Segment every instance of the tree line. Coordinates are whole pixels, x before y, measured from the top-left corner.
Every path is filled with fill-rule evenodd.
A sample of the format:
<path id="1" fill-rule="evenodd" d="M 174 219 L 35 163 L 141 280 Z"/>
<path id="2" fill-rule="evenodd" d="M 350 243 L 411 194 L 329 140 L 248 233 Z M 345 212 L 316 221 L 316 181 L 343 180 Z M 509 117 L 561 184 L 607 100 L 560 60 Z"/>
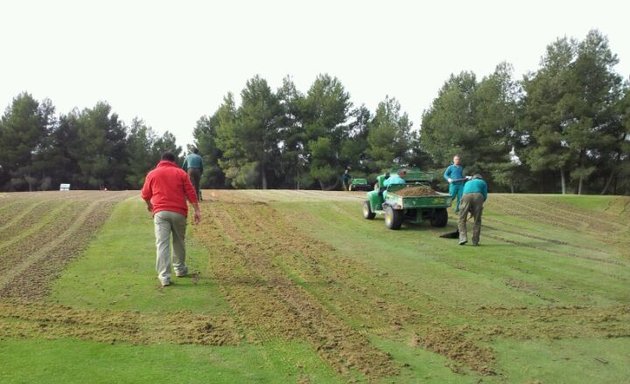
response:
<path id="1" fill-rule="evenodd" d="M 176 146 L 176 137 L 167 131 L 160 137 L 140 119 L 134 119 L 129 127 L 122 122 L 107 103 L 100 102 L 95 106 L 80 111 L 76 109 L 67 114 L 55 116 L 55 108 L 49 99 L 39 102 L 26 92 L 16 96 L 0 120 L 0 186 L 3 191 L 30 191 L 56 189 L 62 183 L 70 183 L 73 189 L 136 189 L 142 186 L 146 173 L 159 161 L 162 152 L 171 151 L 180 156 L 182 149 Z"/>
<path id="2" fill-rule="evenodd" d="M 343 172 L 348 168 L 353 176 L 374 179 L 376 175 L 391 167 L 410 166 L 435 172 L 438 179 L 454 154 L 462 156 L 467 174 L 483 173 L 493 191 L 630 194 L 630 85 L 614 68 L 619 59 L 611 50 L 606 37 L 594 29 L 582 41 L 561 37 L 547 47 L 538 69 L 515 81 L 509 63 L 500 63 L 493 73 L 478 80 L 474 73 L 465 71 L 447 78 L 430 106 L 423 112 L 420 130 L 415 128 L 395 97 L 386 96 L 373 112 L 363 105 L 356 107 L 350 102 L 350 94 L 336 77 L 320 73 L 305 94 L 298 90 L 290 77 L 286 77 L 278 89 L 273 90 L 264 78 L 256 75 L 245 83 L 238 104 L 233 93 L 228 93 L 214 113 L 200 117 L 193 131 L 193 137 L 205 164 L 202 182 L 203 188 L 262 188 L 339 189 Z M 129 127 L 105 103 L 57 117 L 50 101 L 38 102 L 25 92 L 15 98 L 0 121 L 0 187 L 4 190 L 43 190 L 57 187 L 60 182 L 70 182 L 77 188 L 96 188 L 105 186 L 111 189 L 138 188 L 163 151 L 169 150 L 182 157 L 182 149 L 175 145 L 175 138 L 169 131 L 159 136 L 139 118 L 134 119 Z"/>

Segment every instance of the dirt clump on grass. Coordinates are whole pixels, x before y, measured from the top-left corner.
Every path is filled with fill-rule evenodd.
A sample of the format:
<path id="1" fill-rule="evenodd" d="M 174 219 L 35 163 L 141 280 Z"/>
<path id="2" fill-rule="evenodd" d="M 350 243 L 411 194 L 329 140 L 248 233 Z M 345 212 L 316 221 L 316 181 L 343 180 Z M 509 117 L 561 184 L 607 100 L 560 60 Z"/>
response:
<path id="1" fill-rule="evenodd" d="M 136 344 L 163 342 L 182 344 L 221 345 L 235 345 L 241 340 L 232 318 L 223 316 L 207 316 L 185 312 L 150 314 L 126 311 L 93 310 L 75 309 L 43 301 L 48 295 L 51 285 L 67 265 L 83 252 L 96 232 L 108 219 L 117 203 L 138 194 L 137 191 L 114 192 L 110 191 L 71 191 L 6 194 L 0 202 L 0 210 L 7 219 L 0 226 L 0 247 L 3 263 L 11 267 L 0 276 L 0 337 L 57 338 L 70 337 L 108 343 L 120 342 Z"/>
<path id="2" fill-rule="evenodd" d="M 294 220 L 309 220 L 301 216 L 303 212 L 279 211 L 271 205 L 242 199 L 242 193 L 233 199 L 228 192 L 215 195 L 212 210 L 206 210 L 202 225 L 196 227 L 194 234 L 216 257 L 212 257 L 210 270 L 230 303 L 249 342 L 262 342 L 273 338 L 304 339 L 310 342 L 323 358 L 341 374 L 357 369 L 371 380 L 398 375 L 400 368 L 390 356 L 369 342 L 368 334 L 405 342 L 414 331 L 423 340 L 431 341 L 431 347 L 418 341 L 416 346 L 429 349 L 451 359 L 453 371 L 461 371 L 465 367 L 485 375 L 493 373 L 494 356 L 491 349 L 478 345 L 479 337 L 454 339 L 454 335 L 462 338 L 465 333 L 442 327 L 443 332 L 437 334 L 428 326 L 434 313 L 445 313 L 448 309 L 442 308 L 422 292 L 376 269 L 341 254 L 327 243 L 318 240 L 293 225 Z M 411 308 L 406 302 L 424 302 L 422 310 Z"/>
<path id="3" fill-rule="evenodd" d="M 69 337 L 107 343 L 119 342 L 133 344 L 163 343 L 213 345 L 237 345 L 240 337 L 231 318 L 223 316 L 212 317 L 188 312 L 180 312 L 164 314 L 153 314 L 125 311 L 93 310 L 77 309 L 51 303 L 4 300 L 0 302 L 0 340 L 4 337 L 13 337 L 32 338 L 39 337 L 50 339 Z"/>
<path id="4" fill-rule="evenodd" d="M 372 380 L 398 374 L 399 368 L 388 354 L 373 346 L 366 336 L 347 324 L 328 304 L 323 302 L 302 284 L 333 284 L 329 277 L 317 272 L 317 263 L 310 264 L 303 275 L 294 275 L 287 270 L 293 257 L 320 259 L 315 255 L 334 251 L 329 245 L 308 237 L 287 225 L 285 218 L 267 204 L 232 200 L 225 202 L 213 202 L 213 209 L 205 211 L 208 216 L 195 230 L 195 235 L 209 250 L 211 254 L 221 255 L 211 261 L 212 265 L 210 269 L 237 316 L 248 340 L 255 343 L 277 338 L 307 340 L 321 356 L 339 373 L 346 374 L 352 371 L 359 371 Z"/>
<path id="5" fill-rule="evenodd" d="M 557 306 L 508 308 L 498 307 L 481 307 L 476 312 L 470 314 L 469 318 L 479 320 L 483 325 L 476 333 L 480 336 L 484 334 L 491 337 L 504 336 L 521 340 L 536 338 L 551 339 L 586 337 L 630 337 L 630 305 L 621 305 L 605 307 L 589 306 Z"/>
<path id="6" fill-rule="evenodd" d="M 457 330 L 441 327 L 436 327 L 429 330 L 424 336 L 420 338 L 420 344 L 427 349 L 440 354 L 446 356 L 457 364 L 452 367 L 454 371 L 460 371 L 461 367 L 458 365 L 463 365 L 483 374 L 488 375 L 496 374 L 491 366 L 494 361 L 494 354 L 490 348 L 480 346 L 469 338 L 465 329 Z"/>

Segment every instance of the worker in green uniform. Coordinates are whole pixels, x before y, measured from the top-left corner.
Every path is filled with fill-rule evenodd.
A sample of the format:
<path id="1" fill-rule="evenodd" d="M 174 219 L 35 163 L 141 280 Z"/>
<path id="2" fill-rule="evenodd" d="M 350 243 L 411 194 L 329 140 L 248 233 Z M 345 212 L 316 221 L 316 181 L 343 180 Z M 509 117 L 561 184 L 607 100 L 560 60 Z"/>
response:
<path id="1" fill-rule="evenodd" d="M 392 185 L 406 185 L 406 181 L 403 177 L 407 175 L 405 170 L 401 170 L 385 179 L 385 180 L 382 185 L 386 188 Z M 384 190 L 383 194 L 383 198 L 386 199 L 387 195 L 387 190 Z"/>
<path id="2" fill-rule="evenodd" d="M 452 198 L 456 200 L 455 214 L 460 211 L 460 207 L 464 183 L 466 179 L 463 174 L 463 167 L 461 164 L 461 159 L 459 155 L 455 155 L 453 158 L 453 163 L 447 167 L 444 173 L 444 178 L 449 184 L 449 193 Z"/>
<path id="3" fill-rule="evenodd" d="M 480 174 L 475 174 L 471 179 L 464 184 L 460 209 L 458 226 L 459 234 L 459 245 L 465 245 L 467 242 L 467 225 L 468 213 L 470 212 L 474 220 L 472 241 L 472 245 L 476 246 L 479 245 L 483 206 L 487 198 L 488 189 L 486 183 Z"/>
<path id="4" fill-rule="evenodd" d="M 201 193 L 200 186 L 201 175 L 203 174 L 203 158 L 197 153 L 199 152 L 197 148 L 192 148 L 191 152 L 185 159 L 182 168 L 187 172 L 196 192 L 198 200 L 201 201 L 202 199 Z"/>
<path id="5" fill-rule="evenodd" d="M 343 175 L 342 176 L 342 182 L 344 191 L 346 191 L 350 190 L 350 186 L 352 178 L 351 174 L 349 173 L 350 169 L 350 167 L 347 167 L 345 170 Z"/>

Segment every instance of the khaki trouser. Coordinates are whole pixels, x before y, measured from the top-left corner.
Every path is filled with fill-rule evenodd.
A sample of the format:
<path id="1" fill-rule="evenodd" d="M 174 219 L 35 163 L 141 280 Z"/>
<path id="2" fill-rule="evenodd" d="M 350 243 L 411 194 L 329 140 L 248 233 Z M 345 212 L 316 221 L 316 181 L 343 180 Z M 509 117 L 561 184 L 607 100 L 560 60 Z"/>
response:
<path id="1" fill-rule="evenodd" d="M 173 255 L 173 264 L 176 274 L 184 275 L 188 272 L 185 262 L 186 258 L 185 245 L 185 234 L 187 222 L 186 217 L 178 213 L 167 211 L 160 211 L 154 215 L 154 224 L 157 254 L 156 255 L 156 268 L 160 282 L 165 283 L 170 282 L 171 272 L 171 252 L 170 241 L 172 233 Z"/>
<path id="2" fill-rule="evenodd" d="M 484 200 L 482 193 L 469 193 L 463 195 L 460 207 L 458 227 L 459 233 L 459 241 L 463 242 L 467 241 L 467 225 L 468 213 L 470 212 L 474 220 L 472 241 L 473 245 L 477 245 L 479 243 Z"/>

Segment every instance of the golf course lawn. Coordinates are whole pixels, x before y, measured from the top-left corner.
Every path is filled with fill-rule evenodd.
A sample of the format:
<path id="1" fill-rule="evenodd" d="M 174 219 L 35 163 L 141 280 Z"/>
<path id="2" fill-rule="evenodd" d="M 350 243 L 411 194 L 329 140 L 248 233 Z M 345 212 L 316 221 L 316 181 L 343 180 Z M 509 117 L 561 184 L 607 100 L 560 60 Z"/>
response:
<path id="1" fill-rule="evenodd" d="M 152 219 L 137 191 L 0 194 L 0 256 L 9 269 L 0 280 L 0 383 L 148 383 L 163 382 L 204 383 L 349 383 L 622 383 L 630 380 L 630 197 L 491 194 L 485 206 L 480 246 L 457 246 L 457 240 L 441 238 L 441 234 L 455 230 L 456 218 L 451 211 L 447 228 L 435 228 L 426 223 L 388 230 L 380 217 L 366 221 L 360 213 L 364 192 L 279 191 L 207 191 L 202 205 L 203 222 L 188 227 L 187 249 L 188 277 L 174 279 L 173 286 L 161 287 L 155 275 L 155 251 Z"/>

